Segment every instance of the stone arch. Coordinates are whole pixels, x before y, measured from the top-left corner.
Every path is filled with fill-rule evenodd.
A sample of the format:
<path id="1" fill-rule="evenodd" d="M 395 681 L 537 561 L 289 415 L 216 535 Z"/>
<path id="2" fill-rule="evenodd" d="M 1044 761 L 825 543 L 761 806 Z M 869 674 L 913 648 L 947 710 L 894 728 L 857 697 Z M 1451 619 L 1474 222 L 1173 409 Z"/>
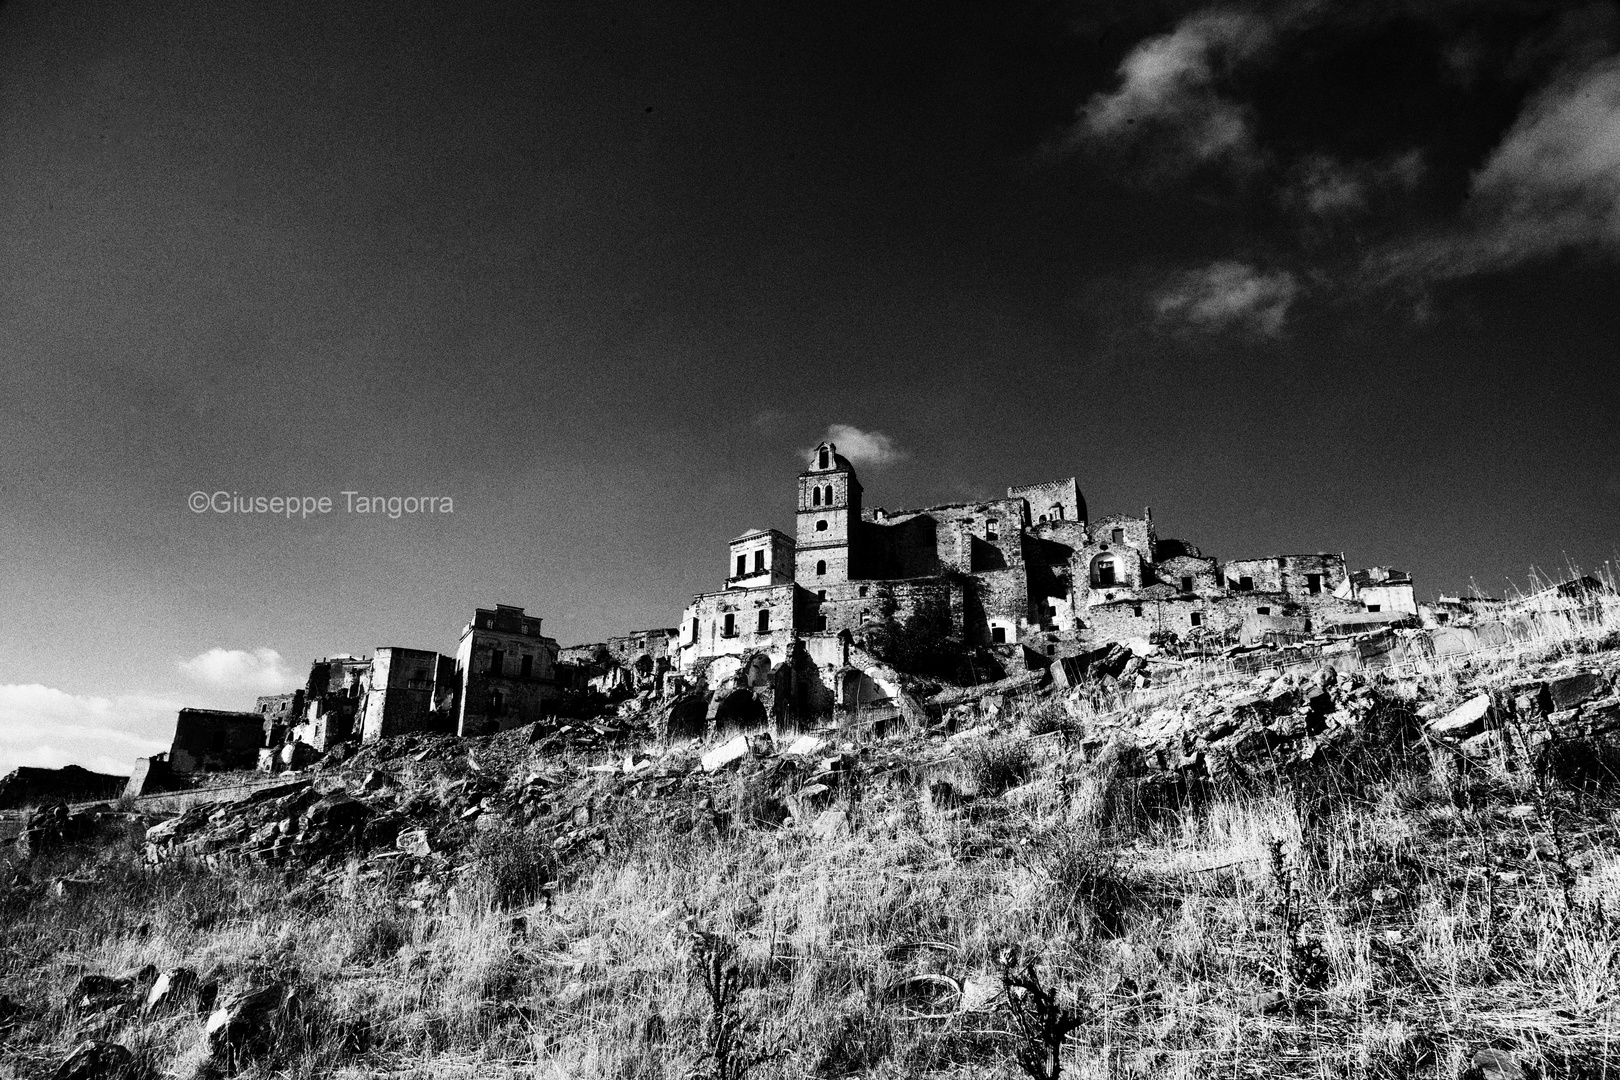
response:
<path id="1" fill-rule="evenodd" d="M 1113 552 L 1102 552 L 1091 561 L 1090 574 L 1091 584 L 1096 587 L 1106 588 L 1120 584 L 1120 563 Z"/>
<path id="2" fill-rule="evenodd" d="M 770 676 L 774 663 L 768 653 L 758 653 L 748 659 L 739 673 L 739 680 L 745 687 L 765 687 L 770 685 Z"/>

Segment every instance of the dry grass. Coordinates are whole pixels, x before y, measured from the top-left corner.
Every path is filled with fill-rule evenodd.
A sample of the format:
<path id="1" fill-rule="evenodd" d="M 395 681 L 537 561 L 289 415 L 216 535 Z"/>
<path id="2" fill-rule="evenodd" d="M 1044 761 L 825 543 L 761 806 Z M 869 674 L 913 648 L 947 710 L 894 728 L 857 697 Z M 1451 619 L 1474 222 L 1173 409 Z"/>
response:
<path id="1" fill-rule="evenodd" d="M 79 974 L 187 964 L 228 990 L 271 975 L 309 987 L 304 1020 L 242 1074 L 266 1077 L 679 1077 L 701 1068 L 711 1004 L 692 966 L 694 929 L 722 938 L 736 965 L 740 1030 L 780 1052 L 752 1077 L 1016 1077 L 1014 1020 L 1002 1003 L 966 1011 L 952 985 L 996 989 L 1004 949 L 1016 945 L 1083 1020 L 1064 1048 L 1064 1076 L 1456 1077 L 1481 1045 L 1516 1045 L 1553 1078 L 1609 1076 L 1620 1066 L 1620 857 L 1612 843 L 1620 793 L 1531 776 L 1504 760 L 1466 766 L 1418 748 L 1390 756 L 1374 786 L 1282 781 L 1261 789 L 1217 790 L 1168 810 L 1140 806 L 1119 758 L 1082 761 L 1044 715 L 1034 715 L 1035 739 L 1014 715 L 1010 733 L 961 751 L 953 767 L 967 806 L 935 806 L 925 781 L 896 769 L 859 790 L 853 836 L 821 841 L 794 827 L 644 824 L 624 805 L 607 854 L 560 866 L 520 831 L 491 834 L 461 872 L 453 899 L 412 907 L 405 883 L 340 867 L 328 886 L 251 870 L 142 872 L 128 835 L 60 855 L 33 876 L 94 874 L 99 888 L 72 899 L 13 890 L 0 908 L 0 989 L 25 1007 L 0 1049 L 0 1078 L 46 1076 L 74 1041 L 94 1033 L 135 1049 L 141 1078 L 206 1072 L 201 1017 L 76 1018 L 64 1002 Z M 1451 699 L 1612 633 L 1604 624 L 1503 657 L 1437 661 L 1397 685 Z M 425 770 L 401 780 L 428 797 L 446 780 Z M 1535 853 L 1550 833 L 1560 851 Z"/>

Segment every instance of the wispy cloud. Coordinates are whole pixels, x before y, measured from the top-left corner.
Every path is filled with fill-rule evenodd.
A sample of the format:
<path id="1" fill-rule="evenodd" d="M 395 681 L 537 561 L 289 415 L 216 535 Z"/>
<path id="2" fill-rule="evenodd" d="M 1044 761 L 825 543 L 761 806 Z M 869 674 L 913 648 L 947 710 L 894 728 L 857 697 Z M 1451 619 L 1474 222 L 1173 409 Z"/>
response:
<path id="1" fill-rule="evenodd" d="M 1155 306 L 1162 318 L 1205 330 L 1215 331 L 1237 328 L 1267 336 L 1274 336 L 1280 333 L 1291 305 L 1302 290 L 1294 276 L 1285 270 L 1266 274 L 1246 263 L 1233 261 L 1218 261 L 1204 268 L 1184 275 L 1156 297 Z"/>
<path id="2" fill-rule="evenodd" d="M 181 705 L 180 698 L 162 695 L 127 695 L 114 698 L 76 695 L 39 684 L 0 684 L 0 775 L 20 766 L 55 768 L 74 763 L 101 772 L 128 773 L 135 758 L 167 749 L 172 739 L 174 718 Z"/>
<path id="3" fill-rule="evenodd" d="M 1223 157 L 1246 161 L 1254 152 L 1251 117 L 1248 108 L 1218 91 L 1219 78 L 1234 65 L 1257 54 L 1271 42 L 1270 26 L 1252 14 L 1234 11 L 1205 11 L 1187 17 L 1171 32 L 1142 41 L 1125 58 L 1119 68 L 1120 86 L 1112 92 L 1095 95 L 1082 109 L 1075 134 L 1078 138 L 1109 139 L 1124 137 L 1155 139 L 1173 156 L 1192 164 Z"/>
<path id="4" fill-rule="evenodd" d="M 262 648 L 251 651 L 216 647 L 178 664 L 180 671 L 193 680 L 216 689 L 273 694 L 290 689 L 299 679 L 285 667 L 281 654 L 272 649 Z"/>
<path id="5" fill-rule="evenodd" d="M 878 431 L 866 431 L 850 424 L 830 424 L 823 436 L 824 440 L 836 444 L 839 453 L 853 464 L 880 466 L 900 462 L 910 455 L 901 448 L 891 436 Z"/>
<path id="6" fill-rule="evenodd" d="M 1374 161 L 1345 162 L 1323 154 L 1309 156 L 1294 164 L 1291 180 L 1282 189 L 1282 200 L 1285 205 L 1318 218 L 1336 218 L 1368 211 L 1375 197 L 1382 194 L 1412 190 L 1422 181 L 1425 169 L 1422 151 L 1413 151 Z"/>
<path id="7" fill-rule="evenodd" d="M 1620 57 L 1613 57 L 1560 79 L 1534 96 L 1473 178 L 1459 225 L 1450 231 L 1397 246 L 1375 260 L 1380 276 L 1425 279 L 1453 278 L 1505 269 L 1575 249 L 1620 253 Z"/>

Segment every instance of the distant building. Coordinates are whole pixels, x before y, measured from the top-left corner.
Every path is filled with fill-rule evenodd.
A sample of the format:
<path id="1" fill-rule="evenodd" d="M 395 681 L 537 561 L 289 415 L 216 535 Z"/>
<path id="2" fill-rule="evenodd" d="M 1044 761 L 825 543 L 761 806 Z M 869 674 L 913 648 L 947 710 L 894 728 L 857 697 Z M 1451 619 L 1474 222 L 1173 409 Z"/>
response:
<path id="1" fill-rule="evenodd" d="M 1358 601 L 1367 613 L 1394 613 L 1418 615 L 1419 610 L 1411 577 L 1406 572 L 1386 567 L 1376 566 L 1354 572 L 1337 591 L 1339 595 Z"/>
<path id="2" fill-rule="evenodd" d="M 207 771 L 251 770 L 257 767 L 259 750 L 263 740 L 264 718 L 259 712 L 238 712 L 188 708 L 179 710 L 174 738 L 168 757 L 169 771 L 179 774 Z"/>
<path id="3" fill-rule="evenodd" d="M 498 604 L 495 609 L 477 609 L 473 620 L 463 629 L 455 660 L 456 677 L 460 685 L 456 730 L 462 736 L 486 734 L 536 721 L 546 714 L 546 705 L 559 697 L 555 668 L 560 650 L 556 641 L 541 634 L 541 617 L 524 614 L 524 608 Z"/>
<path id="4" fill-rule="evenodd" d="M 436 652 L 399 647 L 378 647 L 374 653 L 362 709 L 361 736 L 367 742 L 450 725 L 457 684 L 455 661 Z"/>
<path id="5" fill-rule="evenodd" d="M 1022 666 L 1116 641 L 1140 638 L 1236 644 L 1244 627 L 1303 636 L 1331 616 L 1363 612 L 1363 606 L 1344 591 L 1349 577 L 1343 554 L 1321 553 L 1218 562 L 1184 540 L 1159 538 L 1151 511 L 1091 518 L 1075 477 L 1007 488 L 1007 497 L 899 511 L 868 507 L 856 471 L 831 442 L 820 444 L 797 479 L 795 538 L 769 530 L 752 530 L 730 541 L 725 588 L 693 597 L 678 630 L 679 668 L 684 672 L 730 671 L 739 663 L 779 667 L 790 662 L 796 644 L 843 632 L 858 640 L 879 625 L 911 625 L 970 647 L 1001 650 L 1006 661 Z"/>

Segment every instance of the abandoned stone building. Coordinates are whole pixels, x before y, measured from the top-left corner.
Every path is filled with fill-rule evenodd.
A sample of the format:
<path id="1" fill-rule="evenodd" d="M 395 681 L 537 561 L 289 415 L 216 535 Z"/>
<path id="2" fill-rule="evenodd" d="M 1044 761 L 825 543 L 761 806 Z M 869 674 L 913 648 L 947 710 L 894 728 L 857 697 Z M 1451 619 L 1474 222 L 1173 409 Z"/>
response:
<path id="1" fill-rule="evenodd" d="M 1221 562 L 1186 541 L 1158 537 L 1150 508 L 1140 516 L 1113 514 L 1092 520 L 1075 478 L 1007 488 L 1006 498 L 904 510 L 869 507 L 854 468 L 831 443 L 822 443 L 797 479 L 795 537 L 769 529 L 748 531 L 730 542 L 724 586 L 693 598 L 678 629 L 679 668 L 709 672 L 719 658 L 788 660 L 796 643 L 813 641 L 818 635 L 847 633 L 857 640 L 882 619 L 913 620 L 969 646 L 1025 651 L 1028 662 L 1136 638 L 1221 641 L 1236 637 L 1247 622 L 1287 619 L 1303 633 L 1319 629 L 1334 615 L 1363 611 L 1342 554 L 1324 553 Z"/>
<path id="2" fill-rule="evenodd" d="M 1318 553 L 1220 561 L 1185 540 L 1159 537 L 1151 510 L 1092 518 L 1075 477 L 1006 488 L 1006 497 L 899 510 L 868 506 L 856 470 L 831 442 L 821 443 L 796 479 L 794 532 L 752 528 L 728 542 L 721 588 L 694 596 L 678 627 L 649 629 L 565 649 L 542 633 L 540 617 L 508 604 L 477 610 L 462 630 L 454 656 L 397 646 L 378 647 L 372 657 L 338 656 L 315 661 L 304 689 L 260 699 L 253 714 L 183 712 L 172 756 L 177 770 L 239 766 L 249 747 L 276 768 L 350 740 L 370 741 L 425 730 L 480 736 L 553 716 L 565 694 L 664 697 L 707 686 L 710 721 L 729 709 L 806 717 L 899 695 L 899 675 L 875 650 L 885 635 L 946 643 L 986 671 L 1028 670 L 1114 642 L 1143 640 L 1197 652 L 1232 644 L 1357 629 L 1418 618 L 1410 576 L 1383 566 L 1350 573 L 1342 553 Z"/>
<path id="3" fill-rule="evenodd" d="M 251 770 L 257 766 L 264 728 L 264 719 L 259 713 L 186 708 L 179 710 L 174 736 L 167 760 L 168 768 L 179 775 L 205 771 Z"/>
<path id="4" fill-rule="evenodd" d="M 524 608 L 498 604 L 494 610 L 477 609 L 474 619 L 463 628 L 455 659 L 455 672 L 459 686 L 455 730 L 460 735 L 480 735 L 539 720 L 545 713 L 547 704 L 560 696 L 555 670 L 560 650 L 556 641 L 541 634 L 541 617 L 524 614 Z"/>

